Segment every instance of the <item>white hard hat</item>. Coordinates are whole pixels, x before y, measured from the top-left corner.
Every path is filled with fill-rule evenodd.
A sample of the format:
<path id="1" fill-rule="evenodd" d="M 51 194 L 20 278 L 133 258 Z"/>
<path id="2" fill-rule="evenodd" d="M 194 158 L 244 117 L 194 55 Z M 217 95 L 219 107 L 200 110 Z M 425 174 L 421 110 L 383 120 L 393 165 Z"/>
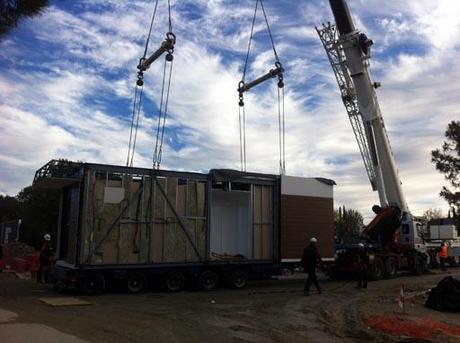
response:
<path id="1" fill-rule="evenodd" d="M 313 236 L 310 240 L 311 243 L 317 243 L 317 239 L 314 237 Z"/>
<path id="2" fill-rule="evenodd" d="M 51 238 L 50 234 L 45 234 L 44 237 L 45 242 L 46 241 L 50 241 L 51 239 Z"/>
<path id="3" fill-rule="evenodd" d="M 360 243 L 357 245 L 361 248 L 364 248 L 366 246 L 362 243 Z"/>

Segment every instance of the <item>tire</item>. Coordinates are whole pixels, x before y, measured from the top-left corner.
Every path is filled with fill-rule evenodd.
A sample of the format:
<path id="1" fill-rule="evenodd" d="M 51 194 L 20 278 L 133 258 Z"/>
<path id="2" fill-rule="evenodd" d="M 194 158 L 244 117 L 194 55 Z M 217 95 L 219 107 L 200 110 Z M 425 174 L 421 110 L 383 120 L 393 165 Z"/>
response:
<path id="1" fill-rule="evenodd" d="M 143 273 L 139 272 L 135 272 L 137 273 L 132 273 L 128 275 L 126 282 L 125 288 L 127 292 L 133 294 L 137 294 L 142 292 L 148 288 L 148 281 L 146 277 Z"/>
<path id="2" fill-rule="evenodd" d="M 425 260 L 420 256 L 415 256 L 412 264 L 411 271 L 414 275 L 422 275 L 425 269 Z"/>
<path id="3" fill-rule="evenodd" d="M 380 280 L 384 277 L 385 273 L 385 265 L 382 259 L 378 257 L 376 257 L 370 269 L 370 279 L 374 281 Z"/>
<path id="4" fill-rule="evenodd" d="M 53 289 L 58 293 L 65 293 L 67 289 L 67 284 L 62 280 L 58 279 L 53 281 Z"/>
<path id="5" fill-rule="evenodd" d="M 219 283 L 219 275 L 215 272 L 211 270 L 204 270 L 198 277 L 198 286 L 200 290 L 206 291 L 210 291 L 214 290 L 218 287 Z"/>
<path id="6" fill-rule="evenodd" d="M 170 292 L 177 292 L 182 291 L 185 285 L 185 277 L 183 273 L 179 271 L 175 271 L 173 272 L 168 273 L 163 277 L 162 282 L 162 286 L 163 290 Z"/>
<path id="7" fill-rule="evenodd" d="M 457 256 L 451 256 L 450 258 L 449 256 L 448 262 L 450 267 L 456 267 L 460 265 L 459 262 L 459 257 Z"/>
<path id="8" fill-rule="evenodd" d="M 95 274 L 88 275 L 84 277 L 79 280 L 79 290 L 85 294 L 90 295 L 95 295 L 103 293 L 106 287 L 106 281 L 103 275 L 99 273 L 95 273 Z"/>
<path id="9" fill-rule="evenodd" d="M 430 251 L 429 254 L 429 262 L 430 268 L 435 269 L 439 268 L 439 264 L 437 260 L 437 256 L 436 252 L 432 251 Z"/>
<path id="10" fill-rule="evenodd" d="M 391 257 L 390 257 L 385 260 L 385 269 L 384 278 L 387 279 L 392 279 L 396 277 L 397 276 L 398 266 L 395 258 Z"/>
<path id="11" fill-rule="evenodd" d="M 227 282 L 229 287 L 235 289 L 241 289 L 247 286 L 248 276 L 247 272 L 241 269 L 237 269 L 232 271 L 227 275 Z"/>

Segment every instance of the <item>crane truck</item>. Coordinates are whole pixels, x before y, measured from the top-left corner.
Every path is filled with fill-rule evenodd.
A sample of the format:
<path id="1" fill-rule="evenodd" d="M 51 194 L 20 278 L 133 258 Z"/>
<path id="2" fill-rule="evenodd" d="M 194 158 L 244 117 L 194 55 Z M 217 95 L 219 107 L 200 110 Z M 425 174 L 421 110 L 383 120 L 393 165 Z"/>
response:
<path id="1" fill-rule="evenodd" d="M 327 23 L 316 29 L 325 49 L 336 78 L 347 113 L 352 126 L 372 189 L 378 192 L 380 205 L 374 205 L 372 209 L 377 216 L 363 229 L 358 241 L 352 243 L 337 245 L 336 252 L 335 271 L 347 273 L 358 271 L 357 261 L 358 243 L 364 243 L 370 254 L 372 265 L 370 276 L 373 280 L 396 277 L 398 270 L 407 270 L 419 275 L 426 269 L 436 256 L 436 250 L 440 245 L 440 241 L 430 240 L 424 232 L 422 225 L 416 222 L 408 207 L 403 191 L 375 90 L 381 85 L 372 81 L 369 71 L 369 64 L 373 42 L 363 33 L 356 29 L 345 0 L 329 0 L 336 24 Z M 460 255 L 459 241 L 449 240 L 450 251 L 455 255 Z"/>

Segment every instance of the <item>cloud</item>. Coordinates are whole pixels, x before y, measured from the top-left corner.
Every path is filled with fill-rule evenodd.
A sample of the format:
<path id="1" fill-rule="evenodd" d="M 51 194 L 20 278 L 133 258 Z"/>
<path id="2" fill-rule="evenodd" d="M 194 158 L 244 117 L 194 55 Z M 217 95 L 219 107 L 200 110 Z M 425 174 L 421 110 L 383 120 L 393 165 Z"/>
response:
<path id="1" fill-rule="evenodd" d="M 76 4 L 56 3 L 41 16 L 29 21 L 0 43 L 0 101 L 1 147 L 0 192 L 13 194 L 31 182 L 35 170 L 49 159 L 60 157 L 91 162 L 125 164 L 137 63 L 142 54 L 153 5 L 146 1 L 87 1 Z M 430 207 L 447 207 L 437 195 L 444 181 L 430 163 L 430 151 L 440 145 L 447 122 L 459 116 L 458 102 L 460 65 L 456 58 L 459 39 L 459 8 L 449 0 L 396 2 L 354 0 L 349 2 L 357 27 L 368 33 L 376 41 L 371 64 L 377 79 L 383 83 L 379 99 L 409 205 L 417 215 Z M 236 89 L 241 78 L 253 12 L 253 2 L 201 1 L 173 2 L 173 28 L 178 38 L 175 51 L 174 70 L 162 166 L 171 169 L 201 171 L 219 167 L 239 169 L 238 99 Z M 286 148 L 287 174 L 328 177 L 337 180 L 336 204 L 359 209 L 370 219 L 370 206 L 379 200 L 371 189 L 333 74 L 313 26 L 333 19 L 326 1 L 297 2 L 283 1 L 265 3 L 278 52 L 285 68 Z M 248 170 L 278 173 L 278 124 L 276 79 L 245 94 L 247 117 Z M 162 78 L 163 63 L 161 58 L 145 73 L 145 94 L 134 165 L 150 167 L 153 149 Z M 273 67 L 273 55 L 262 17 L 258 17 L 247 78 L 258 77 Z M 159 47 L 167 29 L 166 6 L 160 2 L 148 53 Z M 403 48 L 410 45 L 418 48 L 410 50 Z"/>

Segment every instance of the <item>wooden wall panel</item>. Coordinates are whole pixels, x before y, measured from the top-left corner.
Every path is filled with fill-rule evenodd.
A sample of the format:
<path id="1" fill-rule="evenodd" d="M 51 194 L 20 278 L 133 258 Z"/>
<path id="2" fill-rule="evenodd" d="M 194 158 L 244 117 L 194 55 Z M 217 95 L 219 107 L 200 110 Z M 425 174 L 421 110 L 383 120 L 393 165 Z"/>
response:
<path id="1" fill-rule="evenodd" d="M 325 258 L 329 258 L 334 257 L 334 236 L 333 213 L 333 198 L 308 197 L 289 195 L 281 195 L 281 253 L 282 259 L 293 259 L 300 258 L 305 247 L 312 236 L 318 238 L 318 249 L 321 256 Z"/>

